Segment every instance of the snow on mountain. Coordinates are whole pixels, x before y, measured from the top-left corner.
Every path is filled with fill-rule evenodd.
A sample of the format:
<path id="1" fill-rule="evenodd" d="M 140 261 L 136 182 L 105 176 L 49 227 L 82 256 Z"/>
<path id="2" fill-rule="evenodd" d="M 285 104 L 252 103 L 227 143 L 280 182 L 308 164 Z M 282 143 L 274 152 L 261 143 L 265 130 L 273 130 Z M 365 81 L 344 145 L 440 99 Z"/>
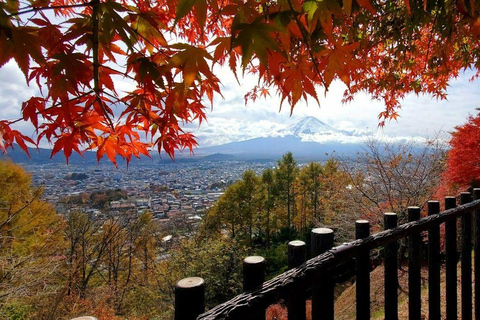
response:
<path id="1" fill-rule="evenodd" d="M 268 136 L 275 137 L 279 137 L 294 136 L 301 139 L 302 142 L 314 142 L 323 143 L 327 142 L 348 143 L 355 143 L 364 141 L 365 135 L 338 129 L 328 125 L 316 118 L 311 116 L 302 118 L 300 121 L 284 129 L 279 130 L 272 133 Z"/>
<path id="2" fill-rule="evenodd" d="M 321 121 L 314 117 L 304 117 L 297 123 L 292 125 L 286 129 L 284 131 L 296 136 L 305 135 L 305 134 L 312 135 L 332 135 L 341 133 L 341 131 L 330 126 Z"/>

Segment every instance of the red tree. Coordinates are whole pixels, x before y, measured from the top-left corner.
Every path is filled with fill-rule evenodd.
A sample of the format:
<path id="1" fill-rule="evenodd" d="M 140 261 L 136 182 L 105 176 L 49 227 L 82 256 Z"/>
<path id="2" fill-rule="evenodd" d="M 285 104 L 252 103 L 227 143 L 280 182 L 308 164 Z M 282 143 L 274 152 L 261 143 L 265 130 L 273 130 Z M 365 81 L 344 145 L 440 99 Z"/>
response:
<path id="1" fill-rule="evenodd" d="M 448 154 L 447 163 L 447 169 L 445 173 L 446 180 L 461 187 L 468 186 L 477 187 L 480 183 L 480 114 L 475 117 L 469 117 L 467 123 L 456 128 L 452 135 L 450 142 L 451 149 Z"/>
<path id="2" fill-rule="evenodd" d="M 246 96 L 247 100 L 269 95 L 272 88 L 293 108 L 301 100 L 310 96 L 317 100 L 316 86 L 327 89 L 335 78 L 347 84 L 344 101 L 350 101 L 360 90 L 385 103 L 385 109 L 379 116 L 380 123 L 398 116 L 399 101 L 408 93 L 427 93 L 445 99 L 447 83 L 464 68 L 480 66 L 480 2 L 476 1 L 346 0 L 110 0 L 29 0 L 25 1 L 1 0 L 0 5 L 0 68 L 11 59 L 15 60 L 29 82 L 34 81 L 42 88 L 42 94 L 31 98 L 22 105 L 22 119 L 0 119 L 0 146 L 4 149 L 16 142 L 26 151 L 26 142 L 37 144 L 42 138 L 54 143 L 52 154 L 63 151 L 67 159 L 74 150 L 96 149 L 99 160 L 105 153 L 112 162 L 118 154 L 127 159 L 147 153 L 150 146 L 165 151 L 173 157 L 175 149 L 192 148 L 196 143 L 194 137 L 180 128 L 183 123 L 205 119 L 205 109 L 213 100 L 214 94 L 220 94 L 219 80 L 212 71 L 215 64 L 227 65 L 235 74 L 238 67 L 258 76 L 258 82 Z M 18 121 L 26 121 L 33 124 L 38 134 L 34 140 L 13 129 L 12 124 Z M 119 77 L 130 80 L 136 88 L 130 92 L 118 92 L 116 81 Z M 145 133 L 147 139 L 141 139 L 140 133 Z"/>

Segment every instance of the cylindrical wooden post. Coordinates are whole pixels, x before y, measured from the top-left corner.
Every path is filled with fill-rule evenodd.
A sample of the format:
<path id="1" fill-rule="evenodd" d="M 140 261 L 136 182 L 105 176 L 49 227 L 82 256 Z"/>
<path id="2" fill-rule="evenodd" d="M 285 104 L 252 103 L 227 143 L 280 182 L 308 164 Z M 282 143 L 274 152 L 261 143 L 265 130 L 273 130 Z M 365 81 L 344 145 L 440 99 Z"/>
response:
<path id="1" fill-rule="evenodd" d="M 356 320 L 370 320 L 370 264 L 369 247 L 359 248 L 356 258 L 356 266 L 357 264 L 356 273 Z M 356 220 L 356 239 L 364 239 L 370 235 L 370 223 L 366 220 Z"/>
<path id="2" fill-rule="evenodd" d="M 260 256 L 249 256 L 243 260 L 243 291 L 249 291 L 257 289 L 262 286 L 265 279 L 265 273 L 266 267 L 264 258 Z M 265 320 L 265 308 L 262 306 L 256 308 L 252 308 L 249 319 L 256 320 Z"/>
<path id="3" fill-rule="evenodd" d="M 408 250 L 409 260 L 408 288 L 409 296 L 409 320 L 421 320 L 421 275 L 420 270 L 421 264 L 421 240 L 420 233 L 419 233 L 409 235 L 409 246 Z M 408 221 L 411 222 L 420 219 L 420 207 L 408 207 Z"/>
<path id="4" fill-rule="evenodd" d="M 475 236 L 474 245 L 474 285 L 475 299 L 474 303 L 475 309 L 475 319 L 480 320 L 480 210 L 476 210 L 474 214 L 474 232 Z M 475 188 L 473 191 L 474 200 L 480 200 L 480 188 Z"/>
<path id="5" fill-rule="evenodd" d="M 249 256 L 243 260 L 243 291 L 249 291 L 254 290 L 260 287 L 263 283 L 265 279 L 265 259 L 260 256 Z"/>
<path id="6" fill-rule="evenodd" d="M 178 281 L 175 288 L 175 320 L 194 320 L 205 311 L 205 288 L 204 279 L 197 277 L 190 277 Z"/>
<path id="7" fill-rule="evenodd" d="M 384 257 L 385 261 L 384 265 L 385 267 L 385 287 L 384 291 L 385 303 L 385 319 L 398 320 L 398 254 L 397 256 L 398 248 L 398 242 L 394 241 L 386 245 Z M 384 229 L 387 230 L 397 227 L 398 221 L 397 213 L 384 213 Z"/>
<path id="8" fill-rule="evenodd" d="M 334 320 L 334 284 L 332 270 L 322 270 L 322 272 L 316 276 L 312 286 L 312 320 Z M 311 245 L 312 257 L 317 256 L 332 248 L 334 241 L 334 235 L 333 230 L 326 228 L 316 228 L 312 230 L 311 237 Z"/>
<path id="9" fill-rule="evenodd" d="M 311 237 L 311 253 L 312 257 L 317 256 L 332 248 L 334 243 L 334 233 L 332 229 L 326 228 L 316 228 L 312 230 Z"/>
<path id="10" fill-rule="evenodd" d="M 438 224 L 428 229 L 428 256 L 429 276 L 428 280 L 429 312 L 429 319 L 434 320 L 441 320 L 440 303 L 440 228 Z M 440 203 L 437 201 L 428 201 L 428 216 L 439 214 L 440 210 Z"/>
<path id="11" fill-rule="evenodd" d="M 306 261 L 307 249 L 306 243 L 304 241 L 296 240 L 294 241 L 290 241 L 288 244 L 288 268 L 291 269 L 299 266 L 305 262 Z"/>
<path id="12" fill-rule="evenodd" d="M 457 319 L 457 243 L 457 234 L 456 229 L 457 219 L 456 218 L 445 221 L 445 262 L 446 284 L 446 320 L 452 320 Z M 456 197 L 445 197 L 445 210 L 456 208 Z"/>
<path id="13" fill-rule="evenodd" d="M 461 310 L 462 320 L 472 320 L 472 271 L 471 252 L 472 248 L 471 239 L 471 213 L 463 213 L 461 220 L 462 243 L 461 264 Z M 471 194 L 468 192 L 462 192 L 460 195 L 460 204 L 462 205 L 471 202 Z"/>
<path id="14" fill-rule="evenodd" d="M 306 292 L 305 283 L 302 281 L 294 284 L 292 289 L 287 298 L 288 320 L 306 320 Z M 305 242 L 297 240 L 288 243 L 288 265 L 289 269 L 297 267 L 301 265 L 306 261 L 307 247 Z"/>

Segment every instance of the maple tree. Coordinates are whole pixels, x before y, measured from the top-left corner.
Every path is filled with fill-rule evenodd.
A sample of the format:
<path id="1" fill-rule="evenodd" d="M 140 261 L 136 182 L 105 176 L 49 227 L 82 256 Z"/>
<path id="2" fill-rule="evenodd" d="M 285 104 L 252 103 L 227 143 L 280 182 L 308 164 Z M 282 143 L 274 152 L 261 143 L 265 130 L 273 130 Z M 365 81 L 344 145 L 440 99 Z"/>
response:
<path id="1" fill-rule="evenodd" d="M 476 117 L 470 116 L 464 125 L 456 127 L 451 139 L 449 143 L 451 147 L 448 153 L 447 160 L 447 168 L 444 173 L 444 179 L 451 184 L 456 185 L 461 188 L 464 187 L 478 187 L 480 180 L 480 166 L 478 165 L 480 161 L 480 154 L 479 150 L 480 140 L 480 115 L 474 116 Z"/>
<path id="2" fill-rule="evenodd" d="M 311 97 L 318 101 L 316 87 L 328 89 L 333 80 L 338 79 L 347 85 L 343 101 L 351 101 L 356 93 L 363 91 L 385 103 L 385 110 L 378 115 L 380 124 L 397 117 L 401 99 L 408 93 L 427 93 L 437 98 L 445 98 L 447 84 L 465 68 L 479 69 L 480 2 L 460 0 L 449 2 L 426 0 L 420 1 L 402 0 L 392 1 L 370 0 L 144 0 L 120 1 L 30 0 L 26 1 L 4 0 L 0 2 L 0 68 L 13 58 L 24 74 L 27 82 L 36 82 L 43 91 L 22 104 L 22 119 L 0 119 L 0 146 L 4 150 L 16 143 L 28 153 L 26 143 L 38 144 L 43 138 L 53 143 L 52 155 L 63 150 L 67 160 L 71 153 L 90 149 L 97 150 L 98 160 L 105 155 L 115 164 L 117 154 L 129 161 L 132 156 L 147 155 L 153 146 L 173 157 L 176 149 L 191 149 L 197 144 L 192 134 L 181 129 L 183 123 L 205 120 L 205 109 L 212 104 L 215 95 L 221 95 L 220 80 L 214 73 L 215 64 L 228 66 L 237 77 L 237 69 L 258 75 L 258 83 L 245 95 L 246 102 L 268 95 L 273 90 L 293 108 L 300 101 Z M 29 137 L 14 129 L 14 124 L 19 121 L 31 122 L 37 131 L 36 139 Z M 122 78 L 130 80 L 135 88 L 129 92 L 120 92 L 116 81 Z"/>

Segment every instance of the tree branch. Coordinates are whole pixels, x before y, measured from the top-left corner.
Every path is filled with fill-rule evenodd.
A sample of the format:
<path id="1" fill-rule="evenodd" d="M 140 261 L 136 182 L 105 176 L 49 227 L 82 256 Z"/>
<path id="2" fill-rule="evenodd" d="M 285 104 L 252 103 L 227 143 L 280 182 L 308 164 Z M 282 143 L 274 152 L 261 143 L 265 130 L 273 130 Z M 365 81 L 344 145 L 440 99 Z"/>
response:
<path id="1" fill-rule="evenodd" d="M 34 13 L 46 10 L 65 9 L 73 8 L 86 7 L 92 4 L 90 3 L 92 2 L 86 2 L 82 4 L 63 5 L 44 7 L 34 7 L 30 9 L 20 10 L 20 11 L 9 14 L 8 17 L 12 17 L 30 13 Z"/>
<path id="2" fill-rule="evenodd" d="M 98 0 L 91 0 L 92 12 L 92 51 L 93 67 L 93 71 L 94 91 L 96 96 L 96 100 L 100 107 L 108 123 L 112 130 L 114 130 L 114 126 L 112 120 L 109 115 L 100 96 L 102 90 L 101 90 L 99 82 L 99 70 L 100 66 L 99 59 L 99 16 L 98 6 L 101 2 Z"/>

